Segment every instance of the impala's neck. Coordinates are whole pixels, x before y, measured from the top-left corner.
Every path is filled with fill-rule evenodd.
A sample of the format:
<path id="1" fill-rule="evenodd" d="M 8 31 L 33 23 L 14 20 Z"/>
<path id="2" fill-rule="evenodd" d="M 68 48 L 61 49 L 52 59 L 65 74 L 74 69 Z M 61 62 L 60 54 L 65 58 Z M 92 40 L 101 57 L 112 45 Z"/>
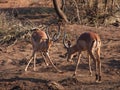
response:
<path id="1" fill-rule="evenodd" d="M 69 48 L 67 54 L 68 52 L 68 56 L 67 61 L 71 61 L 71 59 L 72 59 L 74 54 L 78 51 L 77 46 L 78 45 L 75 45 Z"/>
<path id="2" fill-rule="evenodd" d="M 78 50 L 77 45 L 75 45 L 71 47 L 70 50 L 71 54 L 73 54 L 77 52 Z"/>

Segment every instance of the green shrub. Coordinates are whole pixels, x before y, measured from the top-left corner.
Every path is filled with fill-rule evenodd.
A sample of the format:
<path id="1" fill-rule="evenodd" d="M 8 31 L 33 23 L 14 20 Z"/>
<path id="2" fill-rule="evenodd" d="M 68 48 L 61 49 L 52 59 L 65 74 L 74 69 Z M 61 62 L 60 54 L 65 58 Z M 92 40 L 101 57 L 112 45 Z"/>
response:
<path id="1" fill-rule="evenodd" d="M 0 15 L 0 43 L 1 45 L 6 44 L 10 45 L 14 43 L 15 41 L 19 39 L 23 39 L 24 37 L 24 40 L 28 37 L 30 36 L 28 34 L 30 29 L 34 27 L 34 24 L 27 19 L 23 22 L 22 22 L 18 19 L 17 19 L 12 16 L 11 16 L 7 13 L 1 12 Z"/>

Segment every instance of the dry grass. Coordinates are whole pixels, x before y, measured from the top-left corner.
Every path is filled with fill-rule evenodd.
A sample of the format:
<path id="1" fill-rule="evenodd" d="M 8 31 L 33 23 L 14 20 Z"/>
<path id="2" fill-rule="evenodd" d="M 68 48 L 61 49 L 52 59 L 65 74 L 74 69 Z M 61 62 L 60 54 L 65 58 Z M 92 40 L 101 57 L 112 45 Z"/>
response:
<path id="1" fill-rule="evenodd" d="M 7 13 L 1 12 L 0 15 L 0 44 L 3 45 L 1 44 L 6 44 L 11 45 L 12 44 L 19 39 L 24 39 L 24 40 L 28 38 L 29 36 L 29 30 L 34 27 L 36 26 L 31 22 L 28 20 L 26 20 L 23 22 L 17 19 L 12 16 L 11 16 Z"/>

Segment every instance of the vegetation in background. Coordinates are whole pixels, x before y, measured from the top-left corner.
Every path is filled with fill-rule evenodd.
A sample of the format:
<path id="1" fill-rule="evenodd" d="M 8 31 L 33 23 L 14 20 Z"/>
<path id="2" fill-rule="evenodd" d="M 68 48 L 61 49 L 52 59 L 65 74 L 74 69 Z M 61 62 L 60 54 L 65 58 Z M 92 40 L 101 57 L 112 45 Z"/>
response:
<path id="1" fill-rule="evenodd" d="M 73 23 L 81 24 L 85 25 L 89 25 L 98 26 L 102 24 L 103 25 L 110 24 L 114 22 L 120 22 L 120 0 L 57 0 L 53 0 L 54 2 L 53 4 L 59 4 L 59 7 L 53 7 L 58 9 L 59 14 L 63 16 L 64 18 L 61 19 L 66 19 L 66 22 L 68 19 L 68 22 Z M 42 9 L 38 8 L 34 9 L 35 8 L 29 8 L 29 10 L 27 9 L 19 9 L 19 13 L 21 14 L 25 14 L 26 16 L 24 22 L 14 17 L 9 13 L 5 12 L 0 12 L 0 44 L 12 44 L 16 42 L 19 39 L 30 40 L 29 37 L 30 29 L 34 27 L 36 27 L 37 26 L 28 19 L 26 19 L 28 17 L 27 15 L 33 15 L 33 16 L 37 14 L 37 15 L 42 13 L 46 14 L 46 13 L 50 15 L 51 13 L 53 17 L 48 19 L 54 20 L 52 22 L 59 21 L 57 19 L 57 18 L 55 19 L 54 14 L 55 14 L 53 8 L 47 8 Z M 47 20 L 47 23 L 51 23 L 51 22 L 50 20 Z M 35 3 L 39 1 L 37 0 L 33 0 Z M 45 17 L 40 17 L 43 18 L 47 18 Z M 61 3 L 60 1 L 61 1 L 63 2 Z M 52 1 L 50 2 L 52 3 Z M 56 5 L 52 5 L 54 6 Z M 65 18 L 64 16 L 65 14 Z M 62 11 L 62 14 L 61 13 Z"/>
<path id="2" fill-rule="evenodd" d="M 56 13 L 57 13 L 60 19 L 62 19 L 67 22 L 69 21 L 71 23 L 75 23 L 91 25 L 98 26 L 102 24 L 109 24 L 109 22 L 111 22 L 111 17 L 112 19 L 112 23 L 116 21 L 119 21 L 120 23 L 120 17 L 117 16 L 120 16 L 120 0 L 61 0 L 61 1 L 63 8 L 62 8 L 58 2 L 60 1 L 56 0 L 52 0 L 57 2 L 55 6 L 54 4 L 55 9 L 57 9 Z M 59 10 L 59 14 L 58 12 Z M 64 18 L 65 17 L 67 18 Z M 110 18 L 110 21 L 109 20 Z"/>
<path id="3" fill-rule="evenodd" d="M 6 44 L 10 45 L 15 43 L 18 39 L 23 39 L 24 37 L 24 40 L 30 40 L 28 39 L 29 37 L 30 29 L 36 26 L 31 22 L 28 20 L 27 19 L 23 22 L 17 19 L 12 16 L 11 16 L 7 13 L 1 12 L 0 15 L 0 44 L 3 45 L 1 44 Z"/>

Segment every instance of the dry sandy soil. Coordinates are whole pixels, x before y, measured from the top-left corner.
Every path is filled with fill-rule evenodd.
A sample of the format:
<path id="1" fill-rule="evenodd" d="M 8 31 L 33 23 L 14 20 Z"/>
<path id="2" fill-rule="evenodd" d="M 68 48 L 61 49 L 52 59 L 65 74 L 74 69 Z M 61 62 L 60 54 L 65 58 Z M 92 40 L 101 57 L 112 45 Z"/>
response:
<path id="1" fill-rule="evenodd" d="M 74 44 L 76 35 L 79 36 L 82 32 L 91 31 L 98 33 L 100 35 L 102 43 L 101 52 L 102 72 L 102 82 L 100 83 L 96 83 L 95 81 L 94 64 L 92 60 L 92 65 L 93 75 L 89 77 L 88 63 L 87 58 L 85 52 L 81 59 L 82 61 L 79 66 L 78 72 L 78 76 L 76 78 L 72 78 L 72 76 L 74 72 L 75 67 L 75 63 L 71 63 L 67 62 L 65 58 L 61 57 L 65 52 L 65 50 L 62 43 L 62 39 L 63 33 L 61 36 L 60 40 L 53 44 L 53 45 L 50 50 L 50 54 L 51 58 L 56 66 L 61 70 L 65 72 L 63 73 L 59 73 L 55 72 L 51 65 L 48 67 L 46 67 L 43 58 L 39 54 L 38 52 L 37 63 L 37 71 L 33 71 L 33 64 L 32 62 L 26 73 L 24 70 L 30 57 L 32 52 L 32 48 L 31 44 L 23 41 L 19 41 L 14 45 L 10 47 L 0 47 L 0 90 L 57 90 L 57 88 L 67 90 L 120 90 L 120 39 L 120 27 L 109 26 L 107 27 L 100 27 L 98 28 L 80 25 L 74 25 L 76 24 L 72 25 L 69 25 L 65 28 L 63 27 L 69 34 L 72 39 L 73 43 L 71 44 Z"/>

